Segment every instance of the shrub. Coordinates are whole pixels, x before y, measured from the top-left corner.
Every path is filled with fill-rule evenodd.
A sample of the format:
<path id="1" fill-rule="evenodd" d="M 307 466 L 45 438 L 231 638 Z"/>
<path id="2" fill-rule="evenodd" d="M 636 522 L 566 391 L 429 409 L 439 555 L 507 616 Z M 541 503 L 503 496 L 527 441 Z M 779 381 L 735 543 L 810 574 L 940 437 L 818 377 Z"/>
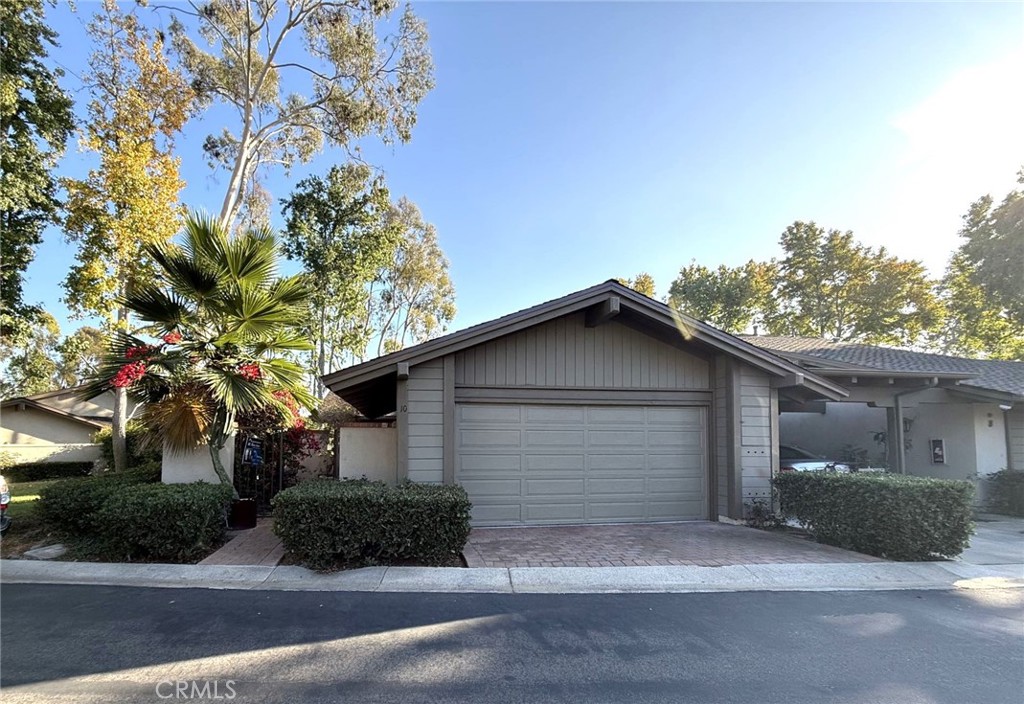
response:
<path id="1" fill-rule="evenodd" d="M 928 560 L 937 557 L 955 557 L 967 547 L 973 529 L 971 504 L 974 488 L 970 482 L 955 481 L 887 474 L 846 474 L 815 472 L 792 472 L 778 475 L 775 481 L 783 514 L 795 518 L 805 525 L 818 541 L 864 553 L 896 560 Z"/>
<path id="2" fill-rule="evenodd" d="M 159 480 L 160 468 L 158 462 L 149 464 L 119 473 L 110 472 L 101 475 L 68 479 L 43 488 L 38 503 L 39 514 L 53 526 L 67 533 L 77 535 L 96 532 L 96 515 L 109 497 L 125 486 L 154 482 Z"/>
<path id="3" fill-rule="evenodd" d="M 1024 517 L 1024 471 L 1005 469 L 989 476 L 990 493 L 988 502 L 990 510 L 996 513 L 1014 516 Z"/>
<path id="4" fill-rule="evenodd" d="M 273 500 L 275 531 L 289 551 L 305 564 L 315 569 L 327 569 L 344 564 L 369 564 L 413 560 L 433 564 L 441 563 L 461 553 L 469 534 L 470 500 L 462 487 L 406 483 L 398 486 L 390 486 L 381 482 L 320 480 L 307 482 L 281 492 Z"/>
<path id="5" fill-rule="evenodd" d="M 93 464 L 90 460 L 82 462 L 55 462 L 18 464 L 5 469 L 1 472 L 8 482 L 25 482 L 59 478 L 78 477 L 89 475 L 93 468 Z"/>
<path id="6" fill-rule="evenodd" d="M 225 511 L 232 498 L 231 486 L 198 482 L 189 484 L 121 484 L 112 492 L 96 515 L 96 524 L 104 551 L 109 557 L 121 559 L 184 562 L 203 556 L 223 538 L 225 527 Z"/>
<path id="7" fill-rule="evenodd" d="M 160 460 L 162 456 L 162 449 L 158 443 L 153 441 L 150 431 L 138 421 L 129 421 L 126 426 L 127 467 L 135 467 L 147 463 Z M 104 428 L 93 434 L 93 441 L 100 444 L 102 456 L 108 467 L 114 467 L 112 432 L 110 428 Z"/>

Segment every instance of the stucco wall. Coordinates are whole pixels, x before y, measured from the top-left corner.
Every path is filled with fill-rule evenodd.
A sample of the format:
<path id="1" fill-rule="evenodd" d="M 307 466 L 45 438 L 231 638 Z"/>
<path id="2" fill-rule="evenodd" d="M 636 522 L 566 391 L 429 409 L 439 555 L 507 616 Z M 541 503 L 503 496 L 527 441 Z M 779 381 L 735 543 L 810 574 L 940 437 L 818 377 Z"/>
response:
<path id="1" fill-rule="evenodd" d="M 0 443 L 24 445 L 37 444 L 91 443 L 93 434 L 99 429 L 70 419 L 29 407 L 19 410 L 13 407 L 3 409 L 0 419 Z"/>
<path id="2" fill-rule="evenodd" d="M 165 447 L 163 453 L 161 480 L 167 484 L 203 481 L 216 484 L 220 481 L 213 467 L 212 462 L 208 449 L 204 446 L 192 452 L 175 454 Z M 220 453 L 220 457 L 229 477 L 233 477 L 234 453 L 234 440 L 232 436 L 226 443 Z"/>
<path id="3" fill-rule="evenodd" d="M 825 413 L 788 412 L 780 414 L 780 435 L 782 444 L 797 445 L 815 454 L 832 459 L 838 459 L 843 455 L 844 446 L 849 445 L 866 450 L 871 463 L 876 466 L 886 463 L 884 446 L 874 441 L 874 433 L 887 431 L 887 413 L 885 408 L 875 408 L 859 403 L 830 402 L 825 404 Z"/>
<path id="4" fill-rule="evenodd" d="M 395 427 L 344 427 L 339 429 L 339 437 L 335 449 L 339 464 L 339 477 L 344 478 L 364 478 L 395 483 L 397 479 L 397 436 Z"/>
<path id="5" fill-rule="evenodd" d="M 35 443 L 33 444 L 0 444 L 0 452 L 12 455 L 16 463 L 77 462 L 94 462 L 100 459 L 102 455 L 100 445 L 91 443 L 72 444 L 47 444 Z"/>

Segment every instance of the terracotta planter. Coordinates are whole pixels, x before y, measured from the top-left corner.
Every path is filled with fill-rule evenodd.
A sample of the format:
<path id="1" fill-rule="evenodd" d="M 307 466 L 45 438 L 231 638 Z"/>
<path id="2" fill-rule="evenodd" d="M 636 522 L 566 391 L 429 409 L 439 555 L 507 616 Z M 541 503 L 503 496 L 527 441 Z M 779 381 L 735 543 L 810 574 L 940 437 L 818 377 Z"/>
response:
<path id="1" fill-rule="evenodd" d="M 229 519 L 229 527 L 233 530 L 242 530 L 255 528 L 257 523 L 257 503 L 255 499 L 250 498 L 233 500 L 230 508 Z"/>

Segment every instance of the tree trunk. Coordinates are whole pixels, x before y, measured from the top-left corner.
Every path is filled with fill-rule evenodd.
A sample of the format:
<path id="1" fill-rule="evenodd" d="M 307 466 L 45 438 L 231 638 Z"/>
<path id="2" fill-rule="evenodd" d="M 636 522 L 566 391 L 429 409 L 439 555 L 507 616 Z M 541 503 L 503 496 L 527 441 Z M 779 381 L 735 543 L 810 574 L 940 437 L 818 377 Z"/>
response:
<path id="1" fill-rule="evenodd" d="M 120 472 L 127 469 L 126 425 L 127 421 L 127 393 L 125 388 L 114 388 L 115 399 L 112 420 L 112 446 L 115 471 Z"/>
<path id="2" fill-rule="evenodd" d="M 115 400 L 111 424 L 112 449 L 114 461 L 114 470 L 118 472 L 126 470 L 128 462 L 126 440 L 126 429 L 128 417 L 127 406 L 127 390 L 123 388 L 114 388 Z M 128 310 L 122 307 L 117 310 L 118 328 L 127 331 L 129 318 Z M 125 294 L 126 286 L 122 284 L 121 295 Z"/>
<path id="3" fill-rule="evenodd" d="M 231 487 L 234 499 L 240 499 L 239 495 L 231 479 L 228 475 L 220 457 L 220 451 L 224 444 L 218 446 L 217 442 L 211 440 L 208 444 L 208 448 L 210 453 L 214 469 L 219 478 L 222 483 Z"/>

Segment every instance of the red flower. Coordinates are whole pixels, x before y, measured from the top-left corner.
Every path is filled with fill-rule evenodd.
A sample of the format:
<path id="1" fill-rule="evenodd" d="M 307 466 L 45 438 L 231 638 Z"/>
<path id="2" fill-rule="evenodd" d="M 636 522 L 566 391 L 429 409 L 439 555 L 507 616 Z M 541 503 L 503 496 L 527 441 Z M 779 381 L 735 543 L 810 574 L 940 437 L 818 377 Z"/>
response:
<path id="1" fill-rule="evenodd" d="M 132 385 L 145 374 L 147 368 L 145 362 L 141 361 L 132 362 L 121 367 L 113 378 L 111 383 L 118 388 L 126 388 Z"/>
<path id="2" fill-rule="evenodd" d="M 149 346 L 128 347 L 125 353 L 125 357 L 128 359 L 133 359 L 146 356 L 154 349 Z"/>
<path id="3" fill-rule="evenodd" d="M 163 336 L 162 339 L 165 343 L 170 344 L 177 344 L 181 342 L 183 338 L 181 334 L 177 331 L 173 331 Z"/>
<path id="4" fill-rule="evenodd" d="M 254 363 L 247 363 L 239 365 L 238 370 L 239 374 L 245 379 L 249 381 L 256 381 L 262 378 L 262 371 L 258 364 Z"/>

